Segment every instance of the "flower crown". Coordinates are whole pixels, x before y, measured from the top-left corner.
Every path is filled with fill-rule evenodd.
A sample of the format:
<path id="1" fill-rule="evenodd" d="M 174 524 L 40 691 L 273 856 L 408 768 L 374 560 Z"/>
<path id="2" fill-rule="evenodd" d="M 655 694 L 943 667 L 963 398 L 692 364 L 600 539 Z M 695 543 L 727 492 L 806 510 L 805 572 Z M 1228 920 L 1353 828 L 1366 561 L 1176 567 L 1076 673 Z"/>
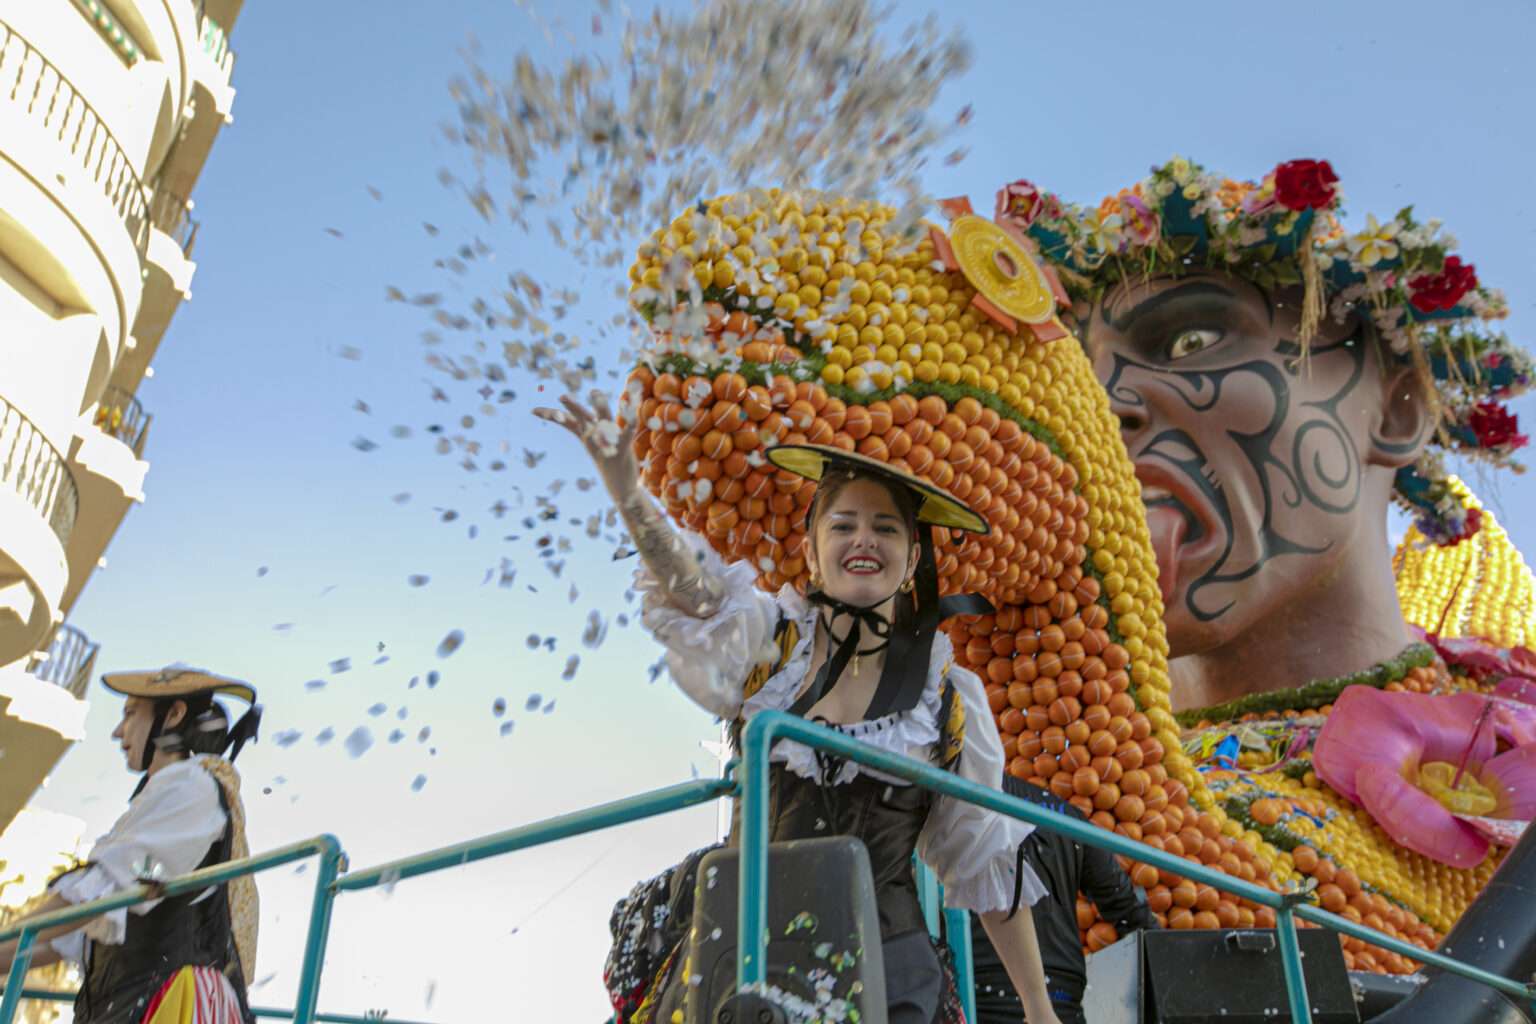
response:
<path id="1" fill-rule="evenodd" d="M 1266 289 L 1303 287 L 1300 344 L 1304 353 L 1324 314 L 1343 322 L 1356 308 L 1367 310 L 1384 344 L 1399 358 L 1415 364 L 1436 407 L 1438 423 L 1432 446 L 1521 471 L 1510 455 L 1528 442 L 1503 401 L 1529 388 L 1534 374 L 1530 355 L 1483 324 L 1508 315 L 1502 293 L 1481 287 L 1474 266 L 1449 253 L 1457 245 L 1436 220 L 1419 223 L 1408 206 L 1383 223 L 1368 215 L 1364 228 L 1351 234 L 1341 225 L 1342 195 L 1329 162 L 1303 159 L 1282 163 L 1257 183 L 1225 179 L 1177 156 L 1142 181 L 1090 208 L 1068 203 L 1022 179 L 998 191 L 995 216 L 999 224 L 1031 239 L 1073 298 L 1092 300 L 1120 281 L 1213 268 L 1239 275 Z M 1464 506 L 1451 488 L 1438 451 L 1431 449 L 1414 465 L 1398 470 L 1394 492 L 1426 538 L 1451 545 L 1477 532 L 1480 515 Z"/>

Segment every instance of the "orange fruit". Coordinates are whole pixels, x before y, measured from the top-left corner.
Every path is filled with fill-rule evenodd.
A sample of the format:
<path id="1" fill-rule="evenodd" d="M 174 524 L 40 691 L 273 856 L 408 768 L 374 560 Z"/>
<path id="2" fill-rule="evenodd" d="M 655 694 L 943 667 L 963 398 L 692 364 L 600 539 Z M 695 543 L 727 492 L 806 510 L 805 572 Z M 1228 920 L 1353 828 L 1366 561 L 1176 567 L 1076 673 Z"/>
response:
<path id="1" fill-rule="evenodd" d="M 865 407 L 856 405 L 848 407 L 844 425 L 844 432 L 856 442 L 863 439 L 870 434 L 873 428 L 869 411 Z"/>
<path id="2" fill-rule="evenodd" d="M 741 404 L 749 419 L 756 421 L 762 421 L 773 411 L 771 393 L 761 386 L 755 385 L 748 388 L 741 399 Z"/>
<path id="3" fill-rule="evenodd" d="M 893 415 L 890 403 L 883 401 L 876 401 L 869 404 L 867 408 L 871 422 L 871 433 L 883 436 L 893 425 Z"/>

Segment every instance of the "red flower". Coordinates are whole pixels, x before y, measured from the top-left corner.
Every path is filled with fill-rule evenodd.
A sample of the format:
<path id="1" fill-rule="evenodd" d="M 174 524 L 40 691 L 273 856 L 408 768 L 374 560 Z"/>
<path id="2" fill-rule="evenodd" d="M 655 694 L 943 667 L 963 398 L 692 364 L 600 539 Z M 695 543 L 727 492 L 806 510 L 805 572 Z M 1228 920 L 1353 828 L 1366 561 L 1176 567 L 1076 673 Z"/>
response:
<path id="1" fill-rule="evenodd" d="M 994 219 L 1000 223 L 1005 222 L 1021 231 L 1027 230 L 1042 212 L 1043 203 L 1046 198 L 1031 181 L 1020 179 L 1004 186 L 996 195 Z"/>
<path id="2" fill-rule="evenodd" d="M 1518 433 L 1518 417 L 1495 401 L 1483 401 L 1474 407 L 1468 419 L 1468 425 L 1475 435 L 1480 446 L 1484 448 L 1513 450 L 1525 446 L 1528 442 L 1527 436 Z"/>
<path id="3" fill-rule="evenodd" d="M 1468 264 L 1464 265 L 1458 256 L 1448 256 L 1441 273 L 1434 275 L 1421 275 L 1410 280 L 1412 306 L 1422 312 L 1428 313 L 1440 310 L 1450 310 L 1469 292 L 1477 287 L 1478 282 L 1474 265 Z"/>
<path id="4" fill-rule="evenodd" d="M 1275 170 L 1275 196 L 1281 205 L 1290 210 L 1321 209 L 1328 207 L 1334 200 L 1337 194 L 1336 186 L 1338 179 L 1329 162 L 1304 159 L 1281 163 Z"/>

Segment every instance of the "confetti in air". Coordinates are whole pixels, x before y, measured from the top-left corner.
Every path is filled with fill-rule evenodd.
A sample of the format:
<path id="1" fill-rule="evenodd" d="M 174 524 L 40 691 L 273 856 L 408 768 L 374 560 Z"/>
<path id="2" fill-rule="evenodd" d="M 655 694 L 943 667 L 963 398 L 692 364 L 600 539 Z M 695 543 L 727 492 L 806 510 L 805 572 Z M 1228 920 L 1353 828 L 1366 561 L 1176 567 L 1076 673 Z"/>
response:
<path id="1" fill-rule="evenodd" d="M 346 737 L 345 744 L 348 755 L 354 759 L 359 758 L 371 748 L 374 742 L 374 738 L 371 730 L 364 726 L 358 726 Z"/>
<path id="2" fill-rule="evenodd" d="M 438 645 L 437 654 L 438 658 L 447 658 L 457 651 L 464 642 L 464 633 L 456 628 L 446 635 Z"/>
<path id="3" fill-rule="evenodd" d="M 467 203 L 483 224 L 456 239 L 445 218 L 419 225 L 435 254 L 433 280 L 386 285 L 383 298 L 420 323 L 421 355 L 429 371 L 430 419 L 414 421 L 349 394 L 356 413 L 378 419 L 351 446 L 377 461 L 399 446 L 423 446 L 455 462 L 489 490 L 483 497 L 436 496 L 418 486 L 391 495 L 402 516 L 430 517 L 475 546 L 517 545 L 480 561 L 486 595 L 523 600 L 549 572 L 572 604 L 585 597 L 595 603 L 575 637 L 545 622 L 525 638 L 528 655 L 602 648 L 612 622 L 624 628 L 631 617 L 603 604 L 617 574 L 605 573 L 597 595 L 591 578 L 572 581 L 588 565 L 582 553 L 601 552 L 600 568 L 635 555 L 633 542 L 590 467 L 514 413 L 520 392 L 550 399 L 614 381 L 633 367 L 647 330 L 633 310 L 640 303 L 677 300 L 666 327 L 697 358 L 721 358 L 701 337 L 706 318 L 698 270 L 681 258 L 656 281 L 630 281 L 624 274 L 642 240 L 696 206 L 688 231 L 735 246 L 766 246 L 708 211 L 699 200 L 731 191 L 778 187 L 877 197 L 899 209 L 887 236 L 916 237 L 929 200 L 918 183 L 923 169 L 964 157 L 952 136 L 970 117 L 937 114 L 940 90 L 970 65 L 967 44 L 932 18 L 901 30 L 870 0 L 702 0 L 686 10 L 638 14 L 605 3 L 602 22 L 575 50 L 542 48 L 513 53 L 471 45 L 463 74 L 449 85 L 454 105 L 443 133 L 461 159 L 437 172 L 440 183 Z M 715 273 L 735 302 L 760 301 L 772 282 L 752 280 L 754 260 L 725 258 Z M 498 260 L 495 233 L 509 230 L 534 238 L 541 257 L 525 267 Z M 359 726 L 345 743 L 354 758 L 374 743 L 371 731 Z M 441 640 L 435 656 L 448 659 L 463 645 L 464 633 L 456 628 Z M 575 680 L 582 655 L 566 654 L 560 679 Z M 533 694 L 524 709 L 551 714 L 555 703 Z M 420 571 L 404 577 L 410 588 L 425 588 L 435 575 Z M 453 574 L 439 570 L 433 592 L 452 584 Z M 612 447 L 618 430 L 606 422 L 597 428 Z M 350 658 L 330 663 L 331 676 L 349 671 Z M 509 710 L 499 696 L 490 705 L 496 720 Z M 362 351 L 341 345 L 341 358 L 360 360 Z M 658 661 L 647 669 L 653 682 L 664 668 Z"/>

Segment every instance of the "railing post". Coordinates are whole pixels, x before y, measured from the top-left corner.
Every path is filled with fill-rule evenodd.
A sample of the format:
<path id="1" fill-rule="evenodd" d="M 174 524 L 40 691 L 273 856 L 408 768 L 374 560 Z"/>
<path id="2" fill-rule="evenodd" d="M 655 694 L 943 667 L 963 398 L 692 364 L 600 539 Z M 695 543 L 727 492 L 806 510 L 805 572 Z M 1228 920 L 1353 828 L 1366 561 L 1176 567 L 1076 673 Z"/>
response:
<path id="1" fill-rule="evenodd" d="M 24 929 L 19 936 L 17 950 L 7 978 L 3 999 L 0 1003 L 0 1024 L 12 1024 L 21 1001 L 25 976 L 29 968 L 35 934 L 29 929 Z"/>
<path id="2" fill-rule="evenodd" d="M 965 909 L 943 909 L 948 944 L 953 955 L 953 966 L 966 1021 L 976 1021 L 974 964 L 970 915 Z"/>
<path id="3" fill-rule="evenodd" d="M 1311 1024 L 1312 1020 L 1308 995 L 1292 906 L 1288 902 L 1277 911 L 1277 929 L 1292 1024 Z"/>
<path id="4" fill-rule="evenodd" d="M 320 854 L 303 961 L 295 1004 L 293 1020 L 298 1024 L 312 1024 L 315 1018 L 321 974 L 323 967 L 335 895 L 334 884 L 340 870 L 343 855 L 335 837 L 326 836 L 325 848 Z"/>
<path id="5" fill-rule="evenodd" d="M 769 767 L 768 756 L 773 730 L 772 720 L 759 719 L 749 723 L 743 733 L 740 879 L 738 895 L 738 990 L 766 983 L 766 945 L 768 810 Z"/>
<path id="6" fill-rule="evenodd" d="M 942 891 L 936 876 L 926 863 L 914 855 L 913 859 L 920 906 L 923 913 L 926 928 L 933 937 L 938 938 L 941 932 L 942 904 Z"/>

